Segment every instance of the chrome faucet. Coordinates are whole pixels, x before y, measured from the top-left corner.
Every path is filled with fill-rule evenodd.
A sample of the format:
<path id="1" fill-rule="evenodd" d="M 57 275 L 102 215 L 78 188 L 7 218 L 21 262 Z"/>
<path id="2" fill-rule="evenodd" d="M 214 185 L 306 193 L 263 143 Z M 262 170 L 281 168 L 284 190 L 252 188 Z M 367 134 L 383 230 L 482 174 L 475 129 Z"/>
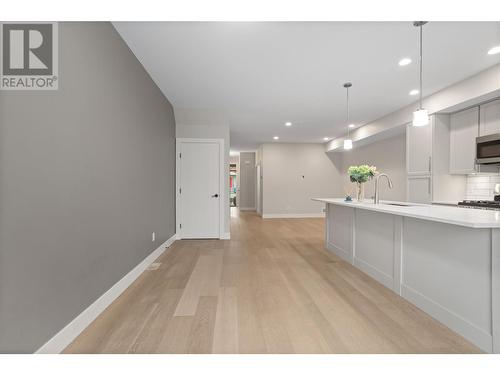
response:
<path id="1" fill-rule="evenodd" d="M 387 174 L 383 173 L 379 174 L 378 174 L 375 179 L 375 187 L 374 200 L 374 204 L 379 204 L 379 178 L 383 176 L 387 178 L 389 188 L 392 189 L 393 185 L 392 181 L 391 180 Z"/>

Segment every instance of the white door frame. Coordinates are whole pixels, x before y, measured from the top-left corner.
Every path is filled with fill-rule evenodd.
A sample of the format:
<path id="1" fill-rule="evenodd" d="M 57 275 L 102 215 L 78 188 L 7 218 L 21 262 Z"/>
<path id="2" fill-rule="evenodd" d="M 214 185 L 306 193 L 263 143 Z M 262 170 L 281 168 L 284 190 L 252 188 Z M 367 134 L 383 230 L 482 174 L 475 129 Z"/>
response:
<path id="1" fill-rule="evenodd" d="M 219 145 L 219 239 L 223 239 L 225 236 L 225 216 L 224 203 L 228 198 L 226 195 L 226 190 L 228 190 L 225 183 L 225 156 L 224 139 L 220 139 L 216 138 L 212 139 L 198 138 L 176 138 L 176 235 L 177 239 L 182 239 L 182 230 L 179 226 L 180 222 L 181 203 L 180 190 L 180 174 L 181 170 L 180 157 L 181 143 L 214 143 Z"/>

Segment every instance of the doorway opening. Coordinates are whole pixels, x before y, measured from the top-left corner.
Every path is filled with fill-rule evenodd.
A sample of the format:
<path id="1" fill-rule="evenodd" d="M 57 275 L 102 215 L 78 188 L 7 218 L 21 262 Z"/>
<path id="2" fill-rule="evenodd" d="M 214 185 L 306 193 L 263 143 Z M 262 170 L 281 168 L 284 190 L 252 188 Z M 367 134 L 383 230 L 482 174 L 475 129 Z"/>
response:
<path id="1" fill-rule="evenodd" d="M 237 207 L 237 188 L 238 190 L 237 181 L 237 164 L 230 164 L 230 207 Z"/>
<path id="2" fill-rule="evenodd" d="M 239 153 L 235 153 L 231 152 L 230 156 L 229 177 L 229 194 L 230 206 L 231 208 L 235 207 L 239 207 Z"/>

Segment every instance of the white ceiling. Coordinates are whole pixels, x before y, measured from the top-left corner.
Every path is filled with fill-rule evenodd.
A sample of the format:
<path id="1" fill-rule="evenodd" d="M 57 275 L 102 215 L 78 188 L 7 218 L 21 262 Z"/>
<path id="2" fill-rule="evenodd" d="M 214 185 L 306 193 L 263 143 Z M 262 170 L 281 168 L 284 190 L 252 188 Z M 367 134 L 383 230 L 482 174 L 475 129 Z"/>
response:
<path id="1" fill-rule="evenodd" d="M 418 87 L 418 30 L 408 22 L 280 22 L 263 23 L 185 22 L 116 22 L 115 27 L 155 81 L 174 106 L 223 111 L 227 114 L 231 132 L 231 150 L 249 150 L 264 142 L 274 142 L 272 137 L 277 134 L 282 142 L 324 142 L 323 137 L 335 137 L 345 133 L 345 90 L 342 86 L 344 82 L 351 81 L 351 121 L 358 125 L 370 122 L 417 100 L 407 94 L 410 90 Z M 424 95 L 428 95 L 500 62 L 500 55 L 487 55 L 487 49 L 500 44 L 500 22 L 432 22 L 424 26 Z M 412 57 L 413 63 L 405 67 L 397 66 L 402 57 Z M 286 121 L 294 122 L 292 127 L 284 127 Z"/>

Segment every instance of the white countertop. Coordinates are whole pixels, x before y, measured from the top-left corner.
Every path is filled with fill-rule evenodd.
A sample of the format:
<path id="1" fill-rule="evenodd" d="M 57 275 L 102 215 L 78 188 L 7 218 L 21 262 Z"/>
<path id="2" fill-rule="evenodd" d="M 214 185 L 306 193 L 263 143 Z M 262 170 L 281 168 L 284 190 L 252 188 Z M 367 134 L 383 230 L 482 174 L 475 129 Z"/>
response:
<path id="1" fill-rule="evenodd" d="M 343 206 L 374 211 L 408 217 L 439 222 L 456 225 L 474 228 L 500 228 L 500 211 L 475 209 L 437 205 L 427 205 L 405 202 L 380 201 L 376 206 L 372 201 L 366 200 L 360 203 L 355 201 L 347 202 L 342 198 L 313 198 L 311 200 Z M 410 205 L 412 206 L 398 206 L 390 205 L 387 203 L 397 203 Z"/>

